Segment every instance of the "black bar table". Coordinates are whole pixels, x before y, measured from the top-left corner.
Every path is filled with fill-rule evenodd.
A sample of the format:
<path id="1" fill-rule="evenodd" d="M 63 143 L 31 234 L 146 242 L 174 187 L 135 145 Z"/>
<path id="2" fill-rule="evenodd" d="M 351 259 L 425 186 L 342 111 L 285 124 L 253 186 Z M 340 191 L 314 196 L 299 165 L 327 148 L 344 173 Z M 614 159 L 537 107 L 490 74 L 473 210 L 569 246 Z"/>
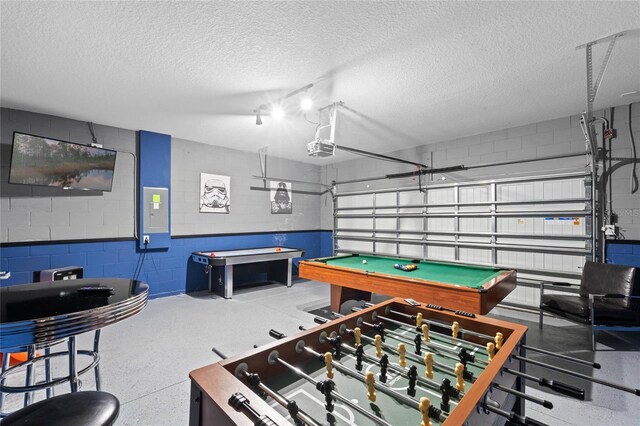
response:
<path id="1" fill-rule="evenodd" d="M 0 288 L 0 352 L 4 353 L 2 374 L 0 378 L 0 392 L 25 392 L 25 405 L 30 402 L 30 391 L 46 388 L 68 381 L 73 392 L 78 391 L 78 376 L 92 368 L 96 368 L 96 384 L 99 389 L 98 350 L 99 332 L 102 328 L 130 317 L 138 313 L 146 306 L 149 288 L 146 283 L 130 279 L 114 278 L 94 278 L 87 279 L 52 281 L 9 286 Z M 67 352 L 48 354 L 48 346 L 68 338 L 69 376 L 64 378 L 51 380 L 47 364 L 45 368 L 47 380 L 34 386 L 32 375 L 33 362 L 44 358 L 46 365 L 52 356 L 66 355 Z M 11 371 L 27 364 L 26 385 L 21 389 L 4 387 L 4 381 Z M 75 336 L 95 330 L 94 351 L 82 351 L 76 349 Z M 77 373 L 75 362 L 76 353 L 94 356 L 94 362 L 88 367 Z M 29 352 L 29 359 L 25 362 L 8 369 L 8 353 Z M 33 359 L 36 348 L 46 348 L 45 356 Z"/>

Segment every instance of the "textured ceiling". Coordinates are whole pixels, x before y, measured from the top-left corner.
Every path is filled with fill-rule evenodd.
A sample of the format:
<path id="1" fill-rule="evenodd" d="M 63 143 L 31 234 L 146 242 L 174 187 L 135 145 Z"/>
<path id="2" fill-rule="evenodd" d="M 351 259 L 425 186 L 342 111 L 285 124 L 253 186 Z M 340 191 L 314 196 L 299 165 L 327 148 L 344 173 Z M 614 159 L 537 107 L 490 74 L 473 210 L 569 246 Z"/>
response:
<path id="1" fill-rule="evenodd" d="M 359 1 L 313 2 L 5 2 L 1 2 L 1 104 L 5 107 L 29 110 L 130 129 L 146 129 L 186 139 L 254 152 L 266 146 L 270 155 L 320 164 L 350 158 L 342 152 L 327 160 L 306 157 L 306 143 L 313 139 L 315 129 L 289 104 L 291 115 L 280 122 L 264 116 L 264 126 L 256 126 L 252 109 L 312 82 L 317 107 L 342 100 L 349 109 L 338 112 L 337 144 L 381 153 L 573 114 L 585 109 L 586 91 L 585 50 L 576 51 L 575 46 L 620 31 L 640 27 L 640 2 L 363 2 Z M 619 39 L 596 101 L 596 107 L 619 105 L 639 98 L 620 98 L 621 93 L 640 90 L 640 38 Z M 607 45 L 594 46 L 595 74 L 599 69 Z M 315 111 L 308 118 L 317 120 Z"/>

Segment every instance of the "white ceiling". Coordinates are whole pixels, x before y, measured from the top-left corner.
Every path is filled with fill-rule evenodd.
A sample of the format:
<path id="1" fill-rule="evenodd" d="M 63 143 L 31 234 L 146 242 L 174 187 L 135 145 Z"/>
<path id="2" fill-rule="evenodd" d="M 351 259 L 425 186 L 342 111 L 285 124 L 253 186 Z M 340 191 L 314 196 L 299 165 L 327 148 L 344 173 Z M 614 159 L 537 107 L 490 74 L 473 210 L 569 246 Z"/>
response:
<path id="1" fill-rule="evenodd" d="M 575 46 L 617 32 L 640 27 L 640 2 L 375 2 L 371 1 L 211 2 L 1 2 L 1 104 L 5 107 L 34 111 L 130 129 L 144 129 L 205 143 L 254 152 L 268 146 L 267 154 L 319 164 L 350 158 L 344 151 L 325 161 L 306 156 L 305 144 L 313 139 L 315 128 L 296 111 L 279 123 L 265 116 L 263 126 L 256 126 L 252 109 L 312 82 L 317 107 L 342 100 L 349 109 L 338 112 L 337 144 L 380 153 L 575 114 L 585 109 L 586 93 L 585 50 L 576 51 Z M 629 37 L 618 40 L 596 102 L 596 107 L 619 105 L 639 98 L 620 98 L 621 93 L 640 90 L 640 38 Z M 594 73 L 598 73 L 607 44 L 594 46 Z"/>

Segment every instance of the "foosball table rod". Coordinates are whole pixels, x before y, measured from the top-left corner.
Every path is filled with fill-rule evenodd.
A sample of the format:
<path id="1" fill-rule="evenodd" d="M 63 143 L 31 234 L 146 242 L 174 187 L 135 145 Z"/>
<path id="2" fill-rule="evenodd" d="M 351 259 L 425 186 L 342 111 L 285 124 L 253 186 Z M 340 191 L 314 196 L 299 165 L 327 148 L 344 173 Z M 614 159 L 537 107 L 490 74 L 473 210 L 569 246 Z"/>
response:
<path id="1" fill-rule="evenodd" d="M 334 390 L 331 390 L 330 395 L 334 400 L 339 401 L 352 408 L 376 423 L 385 426 L 393 426 L 391 424 L 369 412 Z M 317 388 L 320 382 L 319 382 L 296 367 L 283 360 L 277 356 L 274 355 L 269 357 L 269 361 L 277 362 L 285 367 L 295 374 L 311 383 Z"/>
<path id="2" fill-rule="evenodd" d="M 320 426 L 322 425 L 302 410 L 299 409 L 295 401 L 288 399 L 282 395 L 266 386 L 260 379 L 258 374 L 245 371 L 242 372 L 248 383 L 270 397 L 279 404 L 285 408 L 286 408 L 292 418 L 297 425 L 305 424 L 311 426 Z"/>
<path id="3" fill-rule="evenodd" d="M 601 379 L 589 376 L 576 372 L 552 365 L 543 363 L 541 362 L 517 355 L 511 355 L 514 359 L 526 362 L 535 365 L 556 371 L 563 373 L 589 381 L 613 388 L 640 396 L 640 389 L 636 389 L 628 387 L 611 382 Z"/>
<path id="4" fill-rule="evenodd" d="M 450 367 L 437 361 L 433 361 L 433 365 L 434 369 L 451 376 L 455 378 L 455 374 Z M 405 353 L 405 357 L 422 364 L 424 360 L 418 356 L 409 352 Z M 380 342 L 381 347 L 385 348 L 396 355 L 399 355 L 397 349 L 385 342 Z M 464 379 L 468 382 L 473 383 L 475 380 L 475 378 L 471 372 L 465 369 L 464 375 Z M 360 338 L 370 343 L 375 343 L 375 339 L 365 335 L 362 335 Z"/>
<path id="5" fill-rule="evenodd" d="M 441 385 L 434 381 L 418 376 L 416 379 L 417 382 L 434 390 L 442 391 Z M 390 363 L 387 368 L 407 378 L 408 368 L 404 368 Z M 451 393 L 449 396 L 459 400 L 464 396 L 464 392 L 458 390 L 451 386 Z M 362 351 L 363 358 L 373 364 L 377 364 L 379 360 L 372 356 Z M 345 343 L 340 346 L 350 354 L 356 354 L 356 349 L 353 348 Z M 442 395 L 429 389 L 423 389 L 429 394 L 442 398 Z M 323 318 L 317 317 L 317 322 L 324 324 L 330 320 Z M 303 331 L 307 329 L 303 326 L 299 326 L 299 329 Z M 457 405 L 457 401 L 450 401 L 455 405 Z"/>
<path id="6" fill-rule="evenodd" d="M 569 396 L 582 401 L 585 401 L 585 390 L 560 382 L 543 378 L 536 377 L 529 374 L 508 368 L 505 368 L 503 371 L 516 376 L 538 383 L 542 387 L 546 387 L 562 395 Z"/>
<path id="7" fill-rule="evenodd" d="M 552 380 L 541 377 L 537 377 L 532 375 L 508 368 L 505 368 L 503 371 L 516 376 L 535 382 L 541 386 L 548 388 L 557 393 L 580 400 L 585 400 L 585 390 L 556 380 Z M 321 324 L 324 324 L 331 321 L 325 318 L 318 317 L 314 318 L 314 322 Z M 420 377 L 417 381 L 427 380 Z M 304 327 L 300 326 L 301 331 L 305 329 Z M 345 344 L 342 346 L 352 349 Z M 365 354 L 368 358 L 372 358 L 371 356 Z M 431 385 L 430 381 L 426 382 Z M 432 383 L 437 385 L 435 382 Z"/>
<path id="8" fill-rule="evenodd" d="M 416 332 L 416 328 L 409 331 L 411 331 L 415 337 L 413 340 L 407 338 L 406 336 L 391 330 L 385 330 L 385 332 L 396 340 L 399 340 L 409 344 L 414 344 L 416 348 L 415 355 L 421 355 L 420 350 L 422 344 L 431 349 L 436 353 L 447 358 L 462 361 L 464 359 L 465 364 L 468 362 L 475 365 L 480 368 L 487 366 L 489 362 L 478 359 L 476 361 L 474 354 L 467 354 L 466 348 L 462 348 L 458 352 L 454 348 L 437 341 L 424 342 L 422 334 Z M 362 324 L 374 328 L 375 325 L 362 320 Z"/>
<path id="9" fill-rule="evenodd" d="M 278 426 L 275 422 L 265 415 L 260 415 L 250 404 L 248 399 L 241 393 L 237 392 L 232 395 L 228 401 L 229 405 L 239 411 L 243 409 L 249 412 L 256 420 L 254 423 L 255 426 Z"/>
<path id="10" fill-rule="evenodd" d="M 556 353 L 528 345 L 521 344 L 520 346 L 523 348 L 548 355 L 554 357 L 573 362 L 593 367 L 600 370 L 601 364 L 592 362 L 562 354 Z M 460 332 L 473 335 L 492 341 L 495 340 L 495 336 L 491 336 L 473 331 L 460 328 Z M 448 328 L 451 326 L 448 324 L 433 320 L 423 320 L 423 322 L 432 323 L 444 328 Z M 392 310 L 388 310 L 390 312 L 403 317 L 415 320 L 415 316 Z M 475 343 L 462 340 L 471 345 L 477 346 L 481 349 L 484 349 L 484 347 Z M 365 306 L 374 306 L 369 303 L 365 303 Z M 410 324 L 402 323 L 406 326 L 411 326 Z M 379 315 L 378 315 L 382 320 L 386 319 Z M 395 321 L 387 317 L 386 320 Z M 442 333 L 433 332 L 440 335 Z"/>
<path id="11" fill-rule="evenodd" d="M 416 379 L 417 382 L 432 389 L 423 389 L 428 393 L 434 396 L 442 397 L 442 395 L 432 390 L 440 390 L 440 386 L 437 382 L 418 376 Z M 393 364 L 389 364 L 388 368 L 408 379 L 407 373 L 409 368 L 403 368 Z M 372 364 L 377 364 L 378 360 L 374 357 L 366 353 L 363 353 L 363 357 Z M 459 391 L 452 387 L 454 394 L 449 396 L 456 398 L 458 400 L 464 396 L 464 392 Z M 346 344 L 342 344 L 343 348 L 351 354 L 356 354 L 355 350 Z M 451 401 L 453 405 L 457 405 L 457 401 Z"/>
<path id="12" fill-rule="evenodd" d="M 472 346 L 486 353 L 486 347 L 482 345 L 439 332 L 430 330 L 429 333 L 443 338 L 462 343 Z M 380 318 L 381 320 L 409 329 L 414 330 L 417 328 L 410 324 L 389 318 L 378 314 L 374 314 L 375 318 Z M 422 323 L 429 325 L 436 322 L 439 327 L 446 328 L 451 328 L 452 325 L 448 325 L 444 323 L 430 320 L 424 320 L 423 318 Z M 476 333 L 482 336 L 476 336 L 492 341 L 496 339 L 493 337 L 479 333 Z M 399 313 L 406 316 L 415 321 L 415 316 Z M 362 308 L 355 307 L 351 309 L 355 312 L 362 310 Z M 467 334 L 472 334 L 468 330 L 460 329 L 461 332 L 467 332 Z M 395 310 L 390 312 L 395 313 Z"/>
<path id="13" fill-rule="evenodd" d="M 419 406 L 420 402 L 410 397 L 406 396 L 379 382 L 373 382 L 373 387 L 378 390 L 419 411 Z M 357 371 L 352 370 L 339 362 L 332 360 L 331 365 L 345 374 L 358 379 L 363 383 L 367 383 L 365 375 Z M 444 422 L 447 417 L 443 415 L 441 411 L 432 406 L 433 411 L 429 413 L 429 417 L 440 422 Z M 312 349 L 302 345 L 297 345 L 296 350 L 300 349 L 305 350 L 315 357 L 324 359 L 324 355 Z"/>
<path id="14" fill-rule="evenodd" d="M 514 424 L 528 426 L 549 426 L 546 424 L 536 420 L 529 417 L 519 415 L 514 412 L 510 412 L 497 408 L 491 406 L 483 403 L 483 408 L 494 413 L 506 418 Z"/>

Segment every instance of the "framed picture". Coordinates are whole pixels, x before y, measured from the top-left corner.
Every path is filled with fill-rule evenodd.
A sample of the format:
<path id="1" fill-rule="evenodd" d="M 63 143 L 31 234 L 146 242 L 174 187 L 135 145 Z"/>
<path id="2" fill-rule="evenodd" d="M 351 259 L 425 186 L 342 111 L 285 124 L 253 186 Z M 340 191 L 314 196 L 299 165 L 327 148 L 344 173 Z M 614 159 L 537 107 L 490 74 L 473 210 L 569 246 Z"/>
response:
<path id="1" fill-rule="evenodd" d="M 270 186 L 271 214 L 292 214 L 291 182 L 284 182 L 270 181 Z"/>
<path id="2" fill-rule="evenodd" d="M 200 186 L 200 204 L 199 211 L 202 213 L 229 213 L 230 205 L 230 176 L 225 176 L 205 173 L 201 173 Z"/>

